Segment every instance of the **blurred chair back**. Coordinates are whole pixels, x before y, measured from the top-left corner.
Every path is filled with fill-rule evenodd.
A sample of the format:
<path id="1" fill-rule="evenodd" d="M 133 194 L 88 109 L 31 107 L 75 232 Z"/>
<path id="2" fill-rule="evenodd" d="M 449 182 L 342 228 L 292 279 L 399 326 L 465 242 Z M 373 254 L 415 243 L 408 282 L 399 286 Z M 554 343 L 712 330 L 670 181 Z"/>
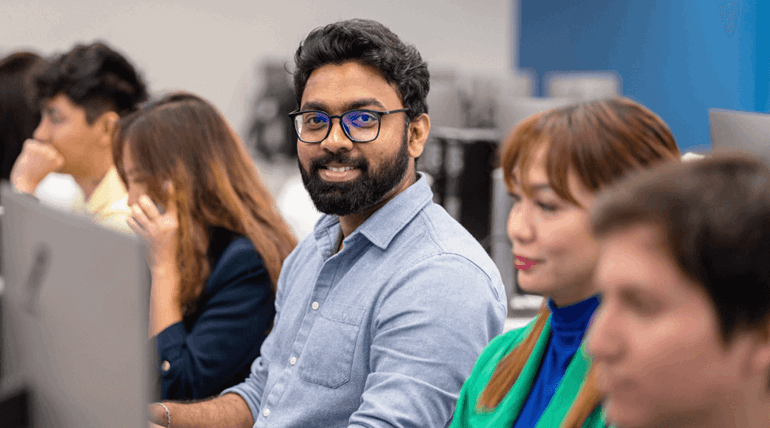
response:
<path id="1" fill-rule="evenodd" d="M 770 114 L 718 109 L 709 109 L 709 119 L 712 147 L 713 151 L 719 151 L 727 149 L 735 149 L 761 157 L 766 162 L 770 162 Z"/>
<path id="2" fill-rule="evenodd" d="M 536 113 L 558 107 L 569 105 L 577 102 L 576 100 L 567 98 L 542 98 L 520 97 L 499 97 L 496 104 L 497 129 L 503 141 L 520 121 Z"/>
<path id="3" fill-rule="evenodd" d="M 615 71 L 575 71 L 573 72 L 554 72 L 546 73 L 543 80 L 545 92 L 549 98 L 569 98 L 579 100 L 587 100 L 603 98 L 614 96 L 621 94 L 621 78 Z"/>

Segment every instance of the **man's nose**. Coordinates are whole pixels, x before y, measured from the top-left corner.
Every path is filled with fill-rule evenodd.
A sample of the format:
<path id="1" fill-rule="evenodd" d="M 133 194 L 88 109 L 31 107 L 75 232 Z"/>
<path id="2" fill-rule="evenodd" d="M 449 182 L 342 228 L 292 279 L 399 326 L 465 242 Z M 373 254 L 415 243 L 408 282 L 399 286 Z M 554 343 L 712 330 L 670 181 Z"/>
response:
<path id="1" fill-rule="evenodd" d="M 36 140 L 42 142 L 47 142 L 50 136 L 50 132 L 47 118 L 44 116 L 40 121 L 37 127 L 34 131 L 32 137 Z"/>
<path id="2" fill-rule="evenodd" d="M 330 121 L 330 126 L 331 128 L 326 138 L 320 143 L 322 148 L 327 151 L 334 153 L 341 150 L 348 151 L 352 150 L 353 144 L 352 140 L 348 137 L 343 128 L 341 118 L 332 118 Z M 334 119 L 338 119 L 336 127 Z"/>

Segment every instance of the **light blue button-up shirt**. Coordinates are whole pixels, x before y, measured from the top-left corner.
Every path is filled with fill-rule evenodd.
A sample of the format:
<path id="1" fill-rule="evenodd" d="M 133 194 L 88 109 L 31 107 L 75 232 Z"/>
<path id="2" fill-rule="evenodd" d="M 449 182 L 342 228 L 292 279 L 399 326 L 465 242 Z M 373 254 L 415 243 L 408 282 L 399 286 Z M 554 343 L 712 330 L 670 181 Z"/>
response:
<path id="1" fill-rule="evenodd" d="M 445 427 L 451 418 L 460 389 L 484 346 L 503 330 L 506 313 L 505 293 L 498 270 L 479 243 L 440 207 L 432 202 L 432 192 L 423 176 L 418 181 L 388 202 L 345 239 L 342 251 L 333 255 L 340 228 L 337 216 L 321 216 L 312 235 L 305 238 L 285 261 L 278 283 L 275 324 L 244 382 L 222 393 L 238 393 L 248 403 L 257 427 L 420 427 Z"/>

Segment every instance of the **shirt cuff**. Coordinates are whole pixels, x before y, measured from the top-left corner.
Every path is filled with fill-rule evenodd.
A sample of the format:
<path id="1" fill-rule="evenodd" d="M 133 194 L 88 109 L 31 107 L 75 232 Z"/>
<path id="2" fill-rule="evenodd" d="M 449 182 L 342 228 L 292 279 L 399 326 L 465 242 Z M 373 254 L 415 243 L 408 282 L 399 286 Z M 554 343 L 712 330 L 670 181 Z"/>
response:
<path id="1" fill-rule="evenodd" d="M 224 390 L 219 394 L 222 396 L 229 393 L 233 393 L 239 395 L 247 404 L 251 412 L 254 423 L 256 424 L 257 419 L 259 416 L 259 407 L 258 403 L 254 402 L 252 398 L 249 393 L 248 388 L 245 382 L 239 384 Z"/>

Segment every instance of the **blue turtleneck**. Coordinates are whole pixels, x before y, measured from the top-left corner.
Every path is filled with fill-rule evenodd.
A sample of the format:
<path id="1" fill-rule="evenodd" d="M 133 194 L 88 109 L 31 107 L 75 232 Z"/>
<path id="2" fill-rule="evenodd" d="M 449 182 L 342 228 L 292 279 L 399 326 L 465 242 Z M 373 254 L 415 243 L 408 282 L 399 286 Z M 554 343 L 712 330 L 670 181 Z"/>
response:
<path id="1" fill-rule="evenodd" d="M 549 299 L 548 304 L 552 313 L 551 320 L 551 336 L 535 382 L 516 422 L 513 428 L 530 428 L 535 427 L 540 417 L 551 400 L 573 357 L 579 348 L 589 323 L 591 317 L 599 304 L 598 296 L 594 296 L 588 299 L 566 307 L 557 307 Z"/>

